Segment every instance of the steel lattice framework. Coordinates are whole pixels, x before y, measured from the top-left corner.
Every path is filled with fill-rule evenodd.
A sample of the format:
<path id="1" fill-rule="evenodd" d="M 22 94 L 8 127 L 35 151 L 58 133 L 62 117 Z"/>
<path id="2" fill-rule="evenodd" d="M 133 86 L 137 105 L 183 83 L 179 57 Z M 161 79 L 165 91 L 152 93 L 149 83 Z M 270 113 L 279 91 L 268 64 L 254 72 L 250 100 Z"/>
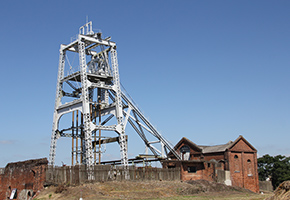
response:
<path id="1" fill-rule="evenodd" d="M 155 157 L 166 159 L 167 153 L 171 152 L 180 160 L 179 156 L 167 141 L 153 126 L 146 118 L 129 97 L 121 90 L 117 54 L 116 47 L 116 43 L 111 41 L 111 37 L 103 39 L 100 32 L 93 32 L 91 21 L 80 28 L 77 38 L 68 45 L 61 45 L 60 50 L 58 73 L 55 102 L 49 160 L 50 166 L 55 164 L 57 138 L 62 137 L 71 137 L 73 141 L 72 154 L 76 156 L 76 162 L 78 154 L 81 158 L 80 163 L 90 166 L 94 165 L 97 161 L 95 153 L 98 153 L 100 162 L 101 146 L 103 143 L 114 142 L 118 142 L 120 146 L 121 164 L 128 167 L 127 142 L 127 137 L 125 133 L 125 129 L 128 122 L 143 141 L 145 145 Z M 77 70 L 65 76 L 65 67 L 66 55 L 69 51 L 78 54 L 79 65 Z M 60 130 L 59 126 L 61 116 L 72 112 L 72 126 Z M 117 137 L 101 137 L 101 131 L 109 131 L 117 133 Z M 71 92 L 65 92 L 64 85 L 68 85 L 71 89 Z M 63 98 L 70 98 L 68 102 L 62 103 Z M 112 121 L 115 120 L 110 126 L 108 122 Z M 154 137 L 154 142 L 148 139 Z M 160 144 L 159 149 L 155 144 Z M 74 140 L 76 145 L 74 148 Z M 74 85 L 81 85 L 78 87 Z"/>

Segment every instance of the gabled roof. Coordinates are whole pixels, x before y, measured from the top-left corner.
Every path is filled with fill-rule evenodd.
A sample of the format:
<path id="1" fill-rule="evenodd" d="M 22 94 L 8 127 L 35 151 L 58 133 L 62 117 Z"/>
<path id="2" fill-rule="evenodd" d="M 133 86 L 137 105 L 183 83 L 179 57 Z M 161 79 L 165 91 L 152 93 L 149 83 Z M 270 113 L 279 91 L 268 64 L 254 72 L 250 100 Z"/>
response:
<path id="1" fill-rule="evenodd" d="M 229 149 L 233 148 L 240 140 L 243 140 L 252 150 L 257 151 L 245 138 L 241 135 L 227 148 Z"/>
<path id="2" fill-rule="evenodd" d="M 201 145 L 197 145 L 185 137 L 184 137 L 175 145 L 174 149 L 177 150 L 180 146 L 183 143 L 187 143 L 191 148 L 196 149 L 203 153 L 209 153 L 226 152 L 224 151 L 229 150 L 232 148 L 241 140 L 243 140 L 252 150 L 256 151 L 256 149 L 241 135 L 234 141 L 229 141 L 228 143 L 219 145 L 209 146 Z"/>
<path id="3" fill-rule="evenodd" d="M 184 137 L 175 145 L 174 150 L 177 150 L 179 146 L 183 143 L 187 143 L 192 149 L 196 149 L 201 152 L 202 150 L 200 147 L 185 137 Z"/>

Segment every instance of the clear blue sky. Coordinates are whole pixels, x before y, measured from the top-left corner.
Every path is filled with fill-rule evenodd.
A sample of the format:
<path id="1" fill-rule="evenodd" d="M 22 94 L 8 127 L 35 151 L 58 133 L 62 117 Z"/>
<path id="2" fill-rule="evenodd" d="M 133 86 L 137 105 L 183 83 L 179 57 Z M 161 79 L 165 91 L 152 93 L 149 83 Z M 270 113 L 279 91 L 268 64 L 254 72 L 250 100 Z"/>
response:
<path id="1" fill-rule="evenodd" d="M 257 149 L 260 156 L 266 154 L 274 155 L 279 154 L 290 156 L 290 124 L 290 80 L 290 1 L 247 0 L 227 1 L 210 0 L 206 1 L 185 0 L 181 1 L 163 0 L 131 1 L 78 1 L 74 0 L 60 1 L 17 1 L 2 1 L 0 6 L 1 70 L 1 102 L 0 167 L 4 167 L 7 163 L 34 158 L 48 157 L 49 152 L 59 53 L 59 45 L 70 43 L 70 38 L 78 33 L 78 28 L 86 22 L 86 16 L 93 21 L 94 28 L 102 30 L 104 36 L 110 36 L 117 44 L 121 81 L 135 101 L 149 119 L 168 140 L 175 144 L 184 136 L 198 144 L 209 145 L 225 143 L 242 135 Z M 57 164 L 70 163 L 70 143 L 61 138 L 57 151 Z M 129 132 L 129 156 L 144 152 L 142 141 Z M 119 150 L 114 148 L 115 154 L 108 151 L 107 158 L 119 158 Z"/>

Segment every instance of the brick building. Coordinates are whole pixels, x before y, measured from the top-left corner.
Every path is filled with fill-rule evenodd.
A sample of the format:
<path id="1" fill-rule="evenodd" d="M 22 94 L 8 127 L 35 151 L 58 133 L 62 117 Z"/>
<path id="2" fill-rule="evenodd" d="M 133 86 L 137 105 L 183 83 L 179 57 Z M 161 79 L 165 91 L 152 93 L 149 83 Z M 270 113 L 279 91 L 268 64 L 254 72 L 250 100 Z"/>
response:
<path id="1" fill-rule="evenodd" d="M 163 168 L 170 168 L 181 167 L 181 180 L 193 180 L 204 179 L 204 180 L 221 182 L 229 185 L 242 187 L 250 190 L 254 192 L 259 192 L 259 184 L 257 168 L 257 151 L 243 136 L 239 136 L 235 141 L 231 141 L 226 144 L 221 145 L 209 146 L 197 145 L 188 139 L 184 137 L 176 144 L 175 149 L 181 156 L 182 160 L 178 160 L 171 154 L 167 155 L 172 159 L 163 162 Z"/>
<path id="2" fill-rule="evenodd" d="M 46 158 L 41 159 L 29 160 L 21 162 L 8 163 L 0 175 L 0 199 L 9 199 L 15 191 L 14 199 L 32 199 L 32 196 L 39 190 L 43 189 L 43 185 L 45 181 L 45 172 L 48 162 Z"/>

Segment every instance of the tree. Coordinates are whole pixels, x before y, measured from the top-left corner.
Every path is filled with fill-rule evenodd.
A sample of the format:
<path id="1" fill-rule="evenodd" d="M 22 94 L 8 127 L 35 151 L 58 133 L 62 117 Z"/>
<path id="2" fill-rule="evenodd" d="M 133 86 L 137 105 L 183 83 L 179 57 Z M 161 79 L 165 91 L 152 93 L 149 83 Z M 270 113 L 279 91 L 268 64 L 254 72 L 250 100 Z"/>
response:
<path id="1" fill-rule="evenodd" d="M 274 157 L 267 154 L 262 157 L 258 158 L 258 166 L 259 180 L 264 181 L 268 178 L 271 178 L 272 184 L 274 188 L 275 189 L 278 185 L 284 181 L 289 180 L 290 180 L 290 157 L 288 157 L 280 155 L 274 156 Z"/>

